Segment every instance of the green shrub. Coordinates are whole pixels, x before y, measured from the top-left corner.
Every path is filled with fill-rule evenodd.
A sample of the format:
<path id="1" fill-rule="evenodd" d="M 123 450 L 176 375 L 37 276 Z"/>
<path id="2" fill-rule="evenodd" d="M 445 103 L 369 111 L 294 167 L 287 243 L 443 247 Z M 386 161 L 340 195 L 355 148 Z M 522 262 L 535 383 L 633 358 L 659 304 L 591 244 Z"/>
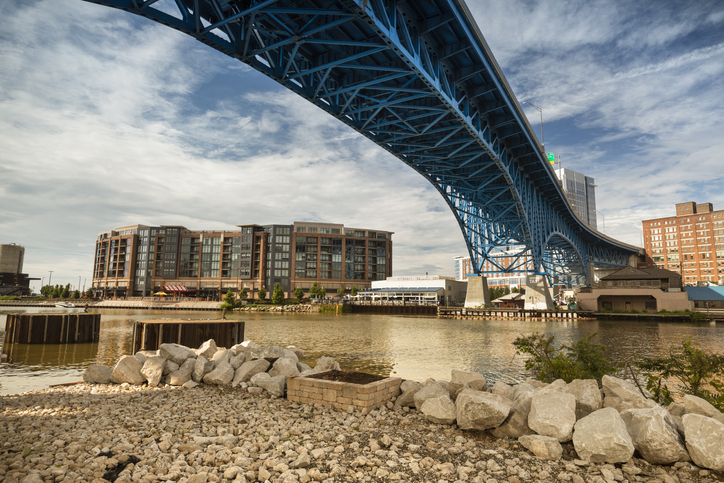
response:
<path id="1" fill-rule="evenodd" d="M 693 342 L 690 336 L 683 339 L 681 346 L 670 350 L 668 356 L 641 359 L 635 364 L 642 371 L 647 383 L 647 388 L 652 394 L 654 399 L 661 404 L 670 404 L 673 400 L 673 393 L 665 381 L 669 381 L 675 385 L 674 391 L 696 396 L 706 400 L 720 410 L 724 410 L 724 354 L 715 354 L 704 352 L 698 342 Z"/>
<path id="2" fill-rule="evenodd" d="M 562 345 L 558 348 L 554 344 L 554 335 L 547 337 L 534 332 L 534 334 L 517 338 L 513 343 L 517 354 L 526 354 L 530 356 L 526 361 L 526 369 L 532 372 L 534 377 L 541 381 L 549 383 L 557 379 L 562 379 L 568 383 L 575 379 L 595 379 L 599 382 L 604 375 L 616 373 L 616 367 L 605 356 L 605 346 L 593 343 L 592 339 L 598 334 L 591 333 L 571 346 Z"/>

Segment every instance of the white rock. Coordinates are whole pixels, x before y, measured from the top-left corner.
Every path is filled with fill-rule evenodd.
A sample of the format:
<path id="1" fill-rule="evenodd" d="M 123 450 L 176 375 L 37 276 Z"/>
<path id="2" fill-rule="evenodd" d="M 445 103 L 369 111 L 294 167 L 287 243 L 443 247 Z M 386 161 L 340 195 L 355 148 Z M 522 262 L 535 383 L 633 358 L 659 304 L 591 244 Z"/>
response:
<path id="1" fill-rule="evenodd" d="M 483 430 L 498 427 L 505 421 L 509 414 L 512 403 L 507 397 L 497 394 L 465 389 L 459 395 L 456 402 L 457 409 L 456 416 L 459 428 L 467 430 L 470 429 Z"/>
<path id="2" fill-rule="evenodd" d="M 213 361 L 208 361 L 203 355 L 199 355 L 199 356 L 195 361 L 193 370 L 191 376 L 193 381 L 197 382 L 201 382 L 203 379 L 203 377 L 214 369 L 214 365 Z"/>
<path id="3" fill-rule="evenodd" d="M 523 382 L 512 387 L 512 391 L 510 397 L 514 401 L 524 393 L 532 393 L 537 390 L 530 384 L 526 382 Z"/>
<path id="4" fill-rule="evenodd" d="M 159 355 L 165 359 L 169 360 L 181 366 L 187 358 L 196 358 L 196 353 L 191 349 L 182 345 L 171 343 L 165 343 L 160 345 L 159 350 Z"/>
<path id="5" fill-rule="evenodd" d="M 153 357 L 147 358 L 141 370 L 142 375 L 147 379 L 148 385 L 153 387 L 158 386 L 163 375 L 163 369 L 165 365 L 165 359 L 159 356 L 155 356 Z"/>
<path id="6" fill-rule="evenodd" d="M 282 375 L 272 377 L 265 373 L 268 377 L 259 379 L 255 381 L 255 385 L 267 391 L 270 395 L 278 397 L 282 397 L 285 395 L 286 387 L 286 383 L 287 377 Z M 258 373 L 255 377 L 260 376 Z"/>
<path id="7" fill-rule="evenodd" d="M 575 413 L 576 403 L 575 397 L 571 394 L 556 391 L 544 392 L 542 390 L 537 392 L 532 396 L 530 412 L 528 416 L 528 426 L 539 435 L 553 437 L 562 442 L 571 441 L 573 427 L 576 422 L 576 417 Z"/>
<path id="8" fill-rule="evenodd" d="M 229 350 L 232 352 L 232 356 L 229 361 L 229 362 L 235 370 L 239 368 L 245 361 L 246 363 L 246 355 L 245 353 L 241 353 L 237 355 L 233 355 L 233 350 Z"/>
<path id="9" fill-rule="evenodd" d="M 632 457 L 635 450 L 632 439 L 627 430 L 623 420 L 615 408 L 604 408 L 596 411 L 576 422 L 573 435 L 574 448 L 581 459 L 594 463 L 622 463 L 627 461 Z"/>
<path id="10" fill-rule="evenodd" d="M 476 390 L 481 391 L 487 390 L 486 381 L 484 375 L 479 373 L 456 370 L 451 370 L 451 383 L 458 383 Z"/>
<path id="11" fill-rule="evenodd" d="M 148 357 L 142 352 L 140 351 L 135 354 L 134 353 L 134 357 L 138 359 L 142 364 L 144 364 Z"/>
<path id="12" fill-rule="evenodd" d="M 299 361 L 299 357 L 297 355 L 295 351 L 285 348 L 283 348 L 283 358 L 288 358 L 294 360 L 295 363 Z"/>
<path id="13" fill-rule="evenodd" d="M 625 401 L 637 398 L 645 398 L 641 391 L 631 382 L 612 376 L 604 375 L 602 379 L 602 384 L 605 395 L 619 397 Z"/>
<path id="14" fill-rule="evenodd" d="M 290 358 L 284 357 L 276 360 L 273 365 L 269 372 L 272 377 L 282 375 L 289 377 L 294 377 L 300 374 L 297 367 L 297 361 Z"/>
<path id="15" fill-rule="evenodd" d="M 277 359 L 281 358 L 285 356 L 285 350 L 278 346 L 268 346 L 263 348 L 261 355 L 262 358 L 269 359 Z"/>
<path id="16" fill-rule="evenodd" d="M 563 453 L 563 449 L 559 441 L 555 438 L 538 435 L 525 435 L 518 438 L 519 443 L 535 455 L 541 458 L 557 460 L 561 458 Z"/>
<path id="17" fill-rule="evenodd" d="M 163 375 L 168 375 L 176 371 L 180 368 L 180 365 L 175 363 L 175 362 L 168 360 L 167 359 L 164 366 Z"/>
<path id="18" fill-rule="evenodd" d="M 236 387 L 243 382 L 248 382 L 255 375 L 259 373 L 264 373 L 270 367 L 270 363 L 264 359 L 258 359 L 252 361 L 246 362 L 239 367 L 235 372 L 232 382 L 232 387 Z"/>
<path id="19" fill-rule="evenodd" d="M 217 351 L 218 349 L 216 344 L 213 339 L 209 339 L 203 343 L 195 352 L 198 358 L 200 356 L 205 358 L 206 360 L 210 360 Z"/>
<path id="20" fill-rule="evenodd" d="M 685 395 L 682 400 L 684 408 L 685 414 L 698 414 L 716 419 L 720 422 L 724 424 L 724 414 L 717 409 L 707 401 L 699 397 L 691 395 Z"/>
<path id="21" fill-rule="evenodd" d="M 691 459 L 696 465 L 711 469 L 720 472 L 724 471 L 724 424 L 715 419 L 698 414 L 685 414 L 682 418 L 682 423 L 684 428 L 686 443 Z"/>
<path id="22" fill-rule="evenodd" d="M 106 366 L 102 365 L 93 364 L 84 371 L 83 380 L 88 383 L 99 384 L 109 384 L 111 381 L 111 377 L 113 370 L 111 367 Z"/>
<path id="23" fill-rule="evenodd" d="M 444 395 L 442 396 L 433 398 L 429 398 L 424 401 L 420 410 L 431 422 L 438 424 L 451 424 L 455 422 L 456 416 L 456 409 L 455 405 L 449 396 Z"/>
<path id="24" fill-rule="evenodd" d="M 440 385 L 435 383 L 425 386 L 415 393 L 413 397 L 416 409 L 417 408 L 419 411 L 426 399 L 443 396 L 449 396 L 449 391 L 444 388 Z"/>
<path id="25" fill-rule="evenodd" d="M 680 461 L 688 461 L 689 457 L 677 430 L 675 422 L 667 410 L 661 407 L 644 409 L 632 409 L 621 412 L 620 415 L 624 422 L 635 448 L 648 463 L 661 465 L 668 465 Z"/>
<path id="26" fill-rule="evenodd" d="M 118 384 L 124 383 L 135 384 L 142 384 L 146 382 L 146 378 L 140 373 L 143 365 L 137 358 L 127 355 L 123 355 L 112 369 L 111 382 Z"/>
<path id="27" fill-rule="evenodd" d="M 576 399 L 576 415 L 577 419 L 581 419 L 589 414 L 602 408 L 603 399 L 596 380 L 590 379 L 585 380 L 575 379 L 565 386 L 564 391 L 574 395 Z"/>
<path id="28" fill-rule="evenodd" d="M 509 399 L 512 401 L 513 399 L 511 396 L 514 389 L 509 385 L 499 381 L 493 385 L 492 389 L 492 393 L 495 394 L 500 395 Z"/>
<path id="29" fill-rule="evenodd" d="M 234 370 L 229 362 L 221 362 L 214 370 L 207 374 L 203 378 L 203 382 L 207 384 L 224 385 L 230 384 L 234 376 Z"/>
<path id="30" fill-rule="evenodd" d="M 293 351 L 296 355 L 298 360 L 304 357 L 306 353 L 304 350 L 299 348 L 292 345 L 286 347 L 286 349 Z"/>
<path id="31" fill-rule="evenodd" d="M 422 384 L 416 381 L 408 380 L 404 380 L 400 386 L 401 394 L 396 398 L 395 402 L 395 406 L 400 407 L 415 407 L 414 396 L 422 387 Z"/>
<path id="32" fill-rule="evenodd" d="M 511 411 L 505 421 L 499 426 L 491 431 L 494 436 L 500 438 L 506 438 L 517 439 L 522 436 L 535 433 L 528 427 L 528 413 L 523 411 L 514 411 L 511 407 Z"/>
<path id="33" fill-rule="evenodd" d="M 308 372 L 304 372 L 304 374 L 325 372 L 332 370 L 341 370 L 340 366 L 332 357 L 322 356 L 317 362 L 314 368 Z"/>
<path id="34" fill-rule="evenodd" d="M 211 359 L 214 363 L 216 368 L 223 362 L 229 363 L 233 354 L 230 350 L 226 349 L 218 349 L 213 355 Z"/>
<path id="35" fill-rule="evenodd" d="M 181 386 L 188 389 L 192 389 L 200 385 L 199 383 L 193 380 L 190 380 L 188 381 Z"/>
<path id="36" fill-rule="evenodd" d="M 252 386 L 258 386 L 258 383 L 261 381 L 267 380 L 271 378 L 271 377 L 268 373 L 264 372 L 259 372 L 261 373 L 254 374 L 249 380 L 249 384 Z"/>
<path id="37" fill-rule="evenodd" d="M 192 379 L 192 375 L 196 360 L 194 359 L 187 359 L 180 367 L 177 371 L 175 371 L 168 375 L 167 379 L 169 384 L 173 386 L 180 386 Z"/>

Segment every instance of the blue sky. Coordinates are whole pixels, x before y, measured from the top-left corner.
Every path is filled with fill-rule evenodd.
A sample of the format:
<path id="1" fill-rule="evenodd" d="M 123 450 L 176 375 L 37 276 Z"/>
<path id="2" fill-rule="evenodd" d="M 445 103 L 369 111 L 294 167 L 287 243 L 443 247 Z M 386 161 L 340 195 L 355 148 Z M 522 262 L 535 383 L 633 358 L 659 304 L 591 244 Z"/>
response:
<path id="1" fill-rule="evenodd" d="M 53 269 L 53 283 L 90 284 L 95 235 L 124 224 L 181 224 L 191 229 L 230 229 L 241 223 L 288 223 L 309 220 L 344 223 L 348 226 L 394 231 L 394 275 L 452 274 L 453 258 L 466 252 L 456 221 L 437 192 L 411 169 L 315 107 L 247 67 L 175 31 L 130 14 L 76 0 L 0 1 L 0 239 L 26 246 L 25 273 L 46 279 Z M 715 209 L 724 209 L 724 3 L 720 1 L 565 1 L 469 0 L 469 6 L 518 99 L 542 106 L 546 149 L 562 156 L 563 165 L 596 178 L 598 206 L 608 235 L 638 246 L 641 240 L 641 220 L 673 214 L 673 204 L 684 201 L 713 202 Z M 523 105 L 536 133 L 540 132 L 539 112 Z"/>

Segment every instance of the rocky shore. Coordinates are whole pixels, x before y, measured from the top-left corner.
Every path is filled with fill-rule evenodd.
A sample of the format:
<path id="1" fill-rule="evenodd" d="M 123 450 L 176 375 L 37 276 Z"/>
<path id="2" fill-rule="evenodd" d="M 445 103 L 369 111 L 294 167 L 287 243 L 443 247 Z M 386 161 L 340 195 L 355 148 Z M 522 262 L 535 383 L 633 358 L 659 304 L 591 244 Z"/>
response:
<path id="1" fill-rule="evenodd" d="M 720 475 L 685 462 L 667 466 L 652 465 L 636 457 L 623 464 L 592 464 L 578 459 L 571 443 L 566 443 L 561 460 L 548 460 L 533 456 L 514 440 L 500 439 L 482 431 L 463 431 L 456 426 L 431 423 L 422 413 L 390 404 L 364 415 L 359 412 L 335 411 L 324 406 L 299 404 L 264 394 L 252 394 L 245 390 L 202 385 L 195 388 L 82 384 L 2 397 L 0 425 L 4 441 L 0 447 L 0 479 L 6 483 L 52 481 L 174 481 L 194 483 L 231 481 L 242 482 L 438 482 L 483 482 L 487 483 L 552 482 L 594 483 L 613 482 L 682 483 L 723 481 Z"/>
<path id="2" fill-rule="evenodd" d="M 0 398 L 0 481 L 25 483 L 43 481 L 175 481 L 197 483 L 230 481 L 284 483 L 368 481 L 508 483 L 539 482 L 607 483 L 620 482 L 680 483 L 724 481 L 724 415 L 699 398 L 685 397 L 683 403 L 664 408 L 642 396 L 630 382 L 605 376 L 602 391 L 594 381 L 542 383 L 532 380 L 512 386 L 499 383 L 488 389 L 483 374 L 452 370 L 451 381 L 404 381 L 385 403 L 362 409 L 330 403 L 301 404 L 285 398 L 288 378 L 339 369 L 337 362 L 323 356 L 313 368 L 297 361 L 304 351 L 294 347 L 261 347 L 249 341 L 225 350 L 208 341 L 196 350 L 175 344 L 162 344 L 160 349 L 122 357 L 114 367 L 91 365 L 84 374 L 84 383 Z M 364 398 L 364 390 L 350 398 Z"/>

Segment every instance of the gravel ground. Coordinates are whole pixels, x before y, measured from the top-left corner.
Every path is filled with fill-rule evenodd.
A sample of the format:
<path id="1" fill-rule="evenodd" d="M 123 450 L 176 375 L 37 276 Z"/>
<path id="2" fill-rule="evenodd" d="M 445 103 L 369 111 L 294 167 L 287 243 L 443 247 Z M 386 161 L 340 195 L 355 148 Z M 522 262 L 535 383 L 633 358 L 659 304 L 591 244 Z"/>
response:
<path id="1" fill-rule="evenodd" d="M 642 482 L 682 483 L 724 481 L 723 475 L 682 463 L 671 466 L 655 466 L 635 457 L 624 465 L 593 465 L 577 459 L 570 443 L 564 445 L 564 458 L 557 461 L 543 460 L 531 455 L 514 440 L 497 439 L 485 432 L 463 431 L 454 426 L 432 424 L 414 410 L 394 410 L 391 405 L 363 414 L 358 411 L 336 411 L 321 405 L 305 405 L 234 389 L 204 386 L 193 388 L 79 384 L 1 397 L 0 407 L 0 482 L 74 481 L 176 481 L 194 483 L 231 481 L 242 482 L 347 482 L 360 481 L 513 483 L 566 481 L 575 483 Z"/>

